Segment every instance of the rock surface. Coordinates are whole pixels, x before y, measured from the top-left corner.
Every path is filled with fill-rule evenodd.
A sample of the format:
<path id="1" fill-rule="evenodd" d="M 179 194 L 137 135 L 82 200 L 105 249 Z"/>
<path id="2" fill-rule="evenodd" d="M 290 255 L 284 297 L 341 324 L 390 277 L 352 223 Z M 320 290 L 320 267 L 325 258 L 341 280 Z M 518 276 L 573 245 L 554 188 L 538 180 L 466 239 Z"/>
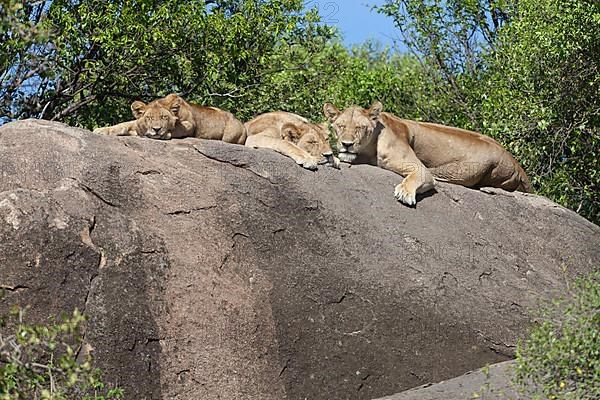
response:
<path id="1" fill-rule="evenodd" d="M 85 338 L 107 380 L 123 386 L 130 399 L 371 399 L 458 376 L 467 371 L 512 358 L 517 340 L 525 335 L 540 302 L 560 295 L 569 280 L 597 268 L 600 262 L 600 227 L 539 196 L 491 190 L 487 193 L 443 183 L 411 209 L 395 202 L 392 189 L 402 179 L 393 173 L 367 165 L 307 171 L 275 152 L 195 139 L 165 142 L 133 137 L 108 137 L 50 122 L 29 120 L 0 126 L 0 285 L 9 292 L 0 305 L 1 314 L 13 304 L 32 305 L 29 315 L 40 323 L 77 307 L 89 316 Z"/>
<path id="2" fill-rule="evenodd" d="M 426 385 L 403 392 L 402 393 L 379 399 L 380 400 L 459 400 L 474 399 L 497 400 L 522 400 L 530 398 L 520 393 L 511 382 L 513 376 L 512 369 L 515 363 L 511 361 L 504 362 L 485 367 L 476 371 L 469 372 L 459 377 L 431 385 Z"/>

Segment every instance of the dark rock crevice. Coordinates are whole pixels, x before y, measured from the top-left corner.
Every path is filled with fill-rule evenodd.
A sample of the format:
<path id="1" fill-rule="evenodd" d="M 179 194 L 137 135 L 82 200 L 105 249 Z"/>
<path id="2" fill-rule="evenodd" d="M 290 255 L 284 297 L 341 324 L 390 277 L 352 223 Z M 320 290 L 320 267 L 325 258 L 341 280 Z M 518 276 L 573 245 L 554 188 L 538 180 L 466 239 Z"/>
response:
<path id="1" fill-rule="evenodd" d="M 84 184 L 80 183 L 79 182 L 79 187 L 84 191 L 87 193 L 91 194 L 91 195 L 105 204 L 112 207 L 119 207 L 119 205 L 112 202 L 102 197 L 97 191 L 90 187 Z"/>
<path id="2" fill-rule="evenodd" d="M 188 209 L 184 209 L 167 212 L 166 215 L 173 216 L 184 215 L 188 215 L 195 212 L 209 210 L 214 208 L 218 206 L 216 204 L 212 204 L 204 207 L 197 207 Z"/>
<path id="3" fill-rule="evenodd" d="M 25 285 L 20 285 L 18 284 L 13 286 L 0 284 L 0 289 L 2 290 L 6 290 L 10 292 L 16 292 L 23 291 L 29 289 L 30 289 L 30 287 Z"/>

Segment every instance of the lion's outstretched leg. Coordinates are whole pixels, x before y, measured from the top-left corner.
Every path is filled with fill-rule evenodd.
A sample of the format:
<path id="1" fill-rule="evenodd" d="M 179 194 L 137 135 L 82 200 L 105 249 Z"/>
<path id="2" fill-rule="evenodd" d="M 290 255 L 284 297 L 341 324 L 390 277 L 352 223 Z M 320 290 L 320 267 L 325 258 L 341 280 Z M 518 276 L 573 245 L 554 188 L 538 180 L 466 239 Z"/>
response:
<path id="1" fill-rule="evenodd" d="M 338 157 L 334 155 L 333 151 L 329 151 L 331 152 L 323 153 L 324 158 L 324 162 L 320 160 L 320 164 L 325 164 L 330 167 L 332 167 L 336 169 L 340 169 L 341 162 Z"/>
<path id="2" fill-rule="evenodd" d="M 416 205 L 416 194 L 424 193 L 434 188 L 434 184 L 433 177 L 431 181 L 423 181 L 419 182 L 419 173 L 415 172 L 416 173 L 409 173 L 400 184 L 395 187 L 394 195 L 397 200 L 407 205 Z"/>
<path id="3" fill-rule="evenodd" d="M 116 136 L 137 136 L 138 134 L 136 128 L 137 127 L 136 120 L 132 121 L 129 121 L 106 127 L 102 127 L 94 129 L 93 133 Z"/>
<path id="4" fill-rule="evenodd" d="M 417 157 L 411 147 L 407 145 L 398 150 L 397 148 L 392 151 L 381 151 L 378 155 L 378 165 L 383 168 L 390 170 L 404 176 L 404 180 L 395 187 L 394 195 L 396 199 L 404 204 L 411 206 L 416 204 L 416 194 L 424 193 L 434 188 L 435 182 L 433 175 Z"/>
<path id="5" fill-rule="evenodd" d="M 304 150 L 290 142 L 264 135 L 257 134 L 248 137 L 245 144 L 246 146 L 256 148 L 269 148 L 293 159 L 298 164 L 309 170 L 316 170 L 319 160 Z"/>

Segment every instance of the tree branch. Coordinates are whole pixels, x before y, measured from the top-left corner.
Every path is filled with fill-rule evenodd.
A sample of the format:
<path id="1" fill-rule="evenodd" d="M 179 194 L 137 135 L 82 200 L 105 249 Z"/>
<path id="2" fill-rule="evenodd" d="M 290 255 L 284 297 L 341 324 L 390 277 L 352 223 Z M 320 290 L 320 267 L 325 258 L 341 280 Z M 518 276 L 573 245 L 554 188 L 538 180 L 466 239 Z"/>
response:
<path id="1" fill-rule="evenodd" d="M 51 119 L 53 121 L 59 120 L 67 116 L 76 111 L 82 107 L 96 100 L 97 96 L 94 94 L 82 100 L 72 104 L 65 109 L 54 115 Z"/>

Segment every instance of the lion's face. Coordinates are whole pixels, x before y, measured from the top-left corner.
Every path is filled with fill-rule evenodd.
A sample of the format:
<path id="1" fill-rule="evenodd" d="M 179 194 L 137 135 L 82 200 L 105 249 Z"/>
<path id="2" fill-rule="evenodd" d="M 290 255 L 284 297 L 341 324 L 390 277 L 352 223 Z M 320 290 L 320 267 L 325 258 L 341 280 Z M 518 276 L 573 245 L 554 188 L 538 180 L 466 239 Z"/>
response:
<path id="1" fill-rule="evenodd" d="M 323 129 L 316 129 L 312 126 L 308 125 L 301 125 L 289 123 L 284 125 L 281 131 L 282 139 L 293 143 L 313 156 L 319 158 L 325 157 L 321 162 L 326 162 L 328 157 L 330 157 L 333 153 L 328 139 L 327 132 Z"/>
<path id="2" fill-rule="evenodd" d="M 140 101 L 135 101 L 131 106 L 133 114 L 137 121 L 138 133 L 147 137 L 155 139 L 170 139 L 171 135 L 175 128 L 178 118 L 174 113 L 172 109 L 167 108 L 158 101 L 151 102 L 147 105 Z"/>
<path id="3" fill-rule="evenodd" d="M 359 154 L 365 151 L 368 146 L 372 143 L 375 136 L 375 130 L 378 124 L 382 106 L 381 102 L 376 102 L 368 109 L 363 109 L 355 106 L 348 108 L 342 112 L 332 105 L 327 102 L 324 106 L 324 114 L 329 119 L 336 137 L 340 160 L 347 163 L 351 163 L 355 161 Z"/>

